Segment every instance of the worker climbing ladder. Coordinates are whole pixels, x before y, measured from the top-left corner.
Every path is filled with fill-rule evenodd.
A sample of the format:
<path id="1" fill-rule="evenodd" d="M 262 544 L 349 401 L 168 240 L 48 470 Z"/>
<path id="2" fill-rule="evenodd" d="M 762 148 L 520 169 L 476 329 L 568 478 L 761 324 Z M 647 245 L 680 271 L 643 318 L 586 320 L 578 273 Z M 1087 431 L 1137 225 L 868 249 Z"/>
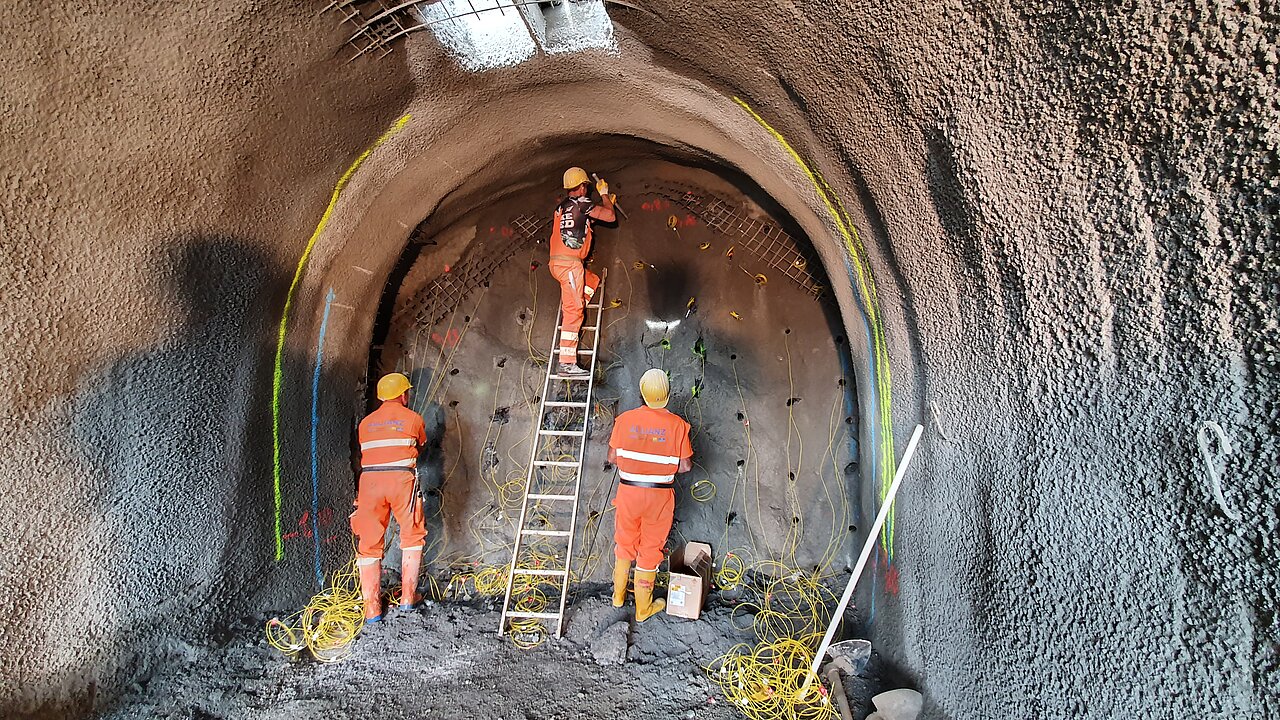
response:
<path id="1" fill-rule="evenodd" d="M 514 632 L 530 632 L 542 621 L 555 621 L 555 637 L 561 637 L 572 564 L 574 537 L 598 352 L 603 308 L 605 273 L 591 301 L 587 304 L 581 333 L 591 333 L 590 349 L 579 348 L 579 354 L 587 356 L 586 373 L 575 375 L 557 375 L 562 313 L 558 313 L 540 401 L 521 508 L 503 602 L 499 633 L 506 633 L 509 624 Z M 549 599 L 539 586 L 558 585 L 558 599 Z"/>

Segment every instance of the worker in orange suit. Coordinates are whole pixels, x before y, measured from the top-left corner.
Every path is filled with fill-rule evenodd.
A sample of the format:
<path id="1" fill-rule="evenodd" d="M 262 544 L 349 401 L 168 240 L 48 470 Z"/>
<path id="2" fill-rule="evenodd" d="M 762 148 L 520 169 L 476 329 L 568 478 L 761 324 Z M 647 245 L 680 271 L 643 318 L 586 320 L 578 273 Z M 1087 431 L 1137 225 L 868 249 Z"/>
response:
<path id="1" fill-rule="evenodd" d="M 377 396 L 382 404 L 359 423 L 358 432 L 361 454 L 361 467 L 355 511 L 351 515 L 351 527 L 358 540 L 357 559 L 366 625 L 381 621 L 381 566 L 389 515 L 394 514 L 399 525 L 402 560 L 400 609 L 409 610 L 418 604 L 417 584 L 426 533 L 423 505 L 416 492 L 416 466 L 419 450 L 427 441 L 423 417 L 407 407 L 411 381 L 402 373 L 391 373 L 382 377 L 377 384 Z"/>
<path id="2" fill-rule="evenodd" d="M 622 607 L 625 602 L 631 563 L 635 562 L 635 581 L 636 621 L 642 622 L 663 609 L 666 601 L 653 599 L 654 580 L 673 521 L 675 474 L 690 471 L 692 454 L 688 422 L 666 409 L 669 398 L 669 383 L 666 373 L 659 369 L 648 369 L 641 378 L 640 390 L 646 406 L 621 413 L 615 420 L 610 440 L 609 460 L 618 467 L 619 485 L 613 502 L 615 509 L 615 566 L 613 576 L 613 607 Z"/>
<path id="3" fill-rule="evenodd" d="M 616 219 L 613 198 L 604 179 L 597 180 L 595 187 L 601 198 L 600 205 L 596 205 L 590 195 L 590 180 L 584 169 L 572 166 L 563 175 L 563 187 L 569 191 L 568 197 L 557 206 L 554 215 L 548 267 L 553 277 L 560 283 L 562 320 L 559 342 L 558 374 L 562 376 L 582 375 L 587 373 L 577 363 L 579 335 L 583 321 L 585 308 L 599 284 L 599 277 L 584 268 L 584 261 L 590 253 L 593 233 L 593 221 L 612 222 Z"/>

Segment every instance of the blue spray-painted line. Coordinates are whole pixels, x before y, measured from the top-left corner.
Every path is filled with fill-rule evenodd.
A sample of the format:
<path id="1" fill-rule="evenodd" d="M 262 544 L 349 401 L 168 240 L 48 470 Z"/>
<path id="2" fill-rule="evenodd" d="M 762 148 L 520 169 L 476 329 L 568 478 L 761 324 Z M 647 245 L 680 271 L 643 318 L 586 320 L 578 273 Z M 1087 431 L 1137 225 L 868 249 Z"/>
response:
<path id="1" fill-rule="evenodd" d="M 870 411 L 860 417 L 878 418 L 878 397 L 876 383 L 876 361 L 868 312 L 857 293 L 854 293 L 854 303 L 862 315 L 867 351 L 867 364 L 869 376 L 866 398 Z M 876 611 L 876 590 L 878 582 L 879 552 L 873 557 L 871 600 L 867 621 L 868 626 L 874 622 Z M 869 425 L 871 440 L 869 444 L 871 468 L 877 467 L 876 458 L 879 445 L 877 441 L 878 427 L 874 420 Z M 857 287 L 857 279 L 850 259 L 846 254 L 844 262 L 851 284 Z M 873 493 L 871 514 L 863 513 L 859 520 L 864 524 L 879 511 Z M 859 401 L 863 399 L 859 393 Z"/>
<path id="2" fill-rule="evenodd" d="M 875 383 L 877 369 L 869 317 L 869 313 L 856 293 L 854 293 L 854 303 L 862 315 L 867 352 L 868 382 L 866 399 L 869 405 L 869 412 L 860 417 L 878 418 L 878 390 Z M 873 419 L 869 428 L 871 438 L 870 447 L 870 460 L 873 471 L 877 466 L 877 453 L 879 446 L 877 439 L 878 431 L 877 424 Z M 856 287 L 857 281 L 850 259 L 847 255 L 843 259 L 851 283 Z M 879 509 L 873 507 L 871 518 Z M 865 522 L 868 517 L 864 517 L 860 519 Z M 859 393 L 859 401 L 863 397 Z"/>
<path id="3" fill-rule="evenodd" d="M 314 570 L 318 590 L 323 589 L 324 585 L 320 552 L 320 537 L 318 525 L 319 502 L 318 495 L 318 477 L 319 473 L 318 452 L 319 392 L 323 357 L 323 350 L 332 304 L 335 298 L 335 292 L 330 288 L 326 296 L 324 310 L 318 338 L 312 387 L 311 420 L 311 472 L 312 498 L 311 519 L 314 556 Z"/>

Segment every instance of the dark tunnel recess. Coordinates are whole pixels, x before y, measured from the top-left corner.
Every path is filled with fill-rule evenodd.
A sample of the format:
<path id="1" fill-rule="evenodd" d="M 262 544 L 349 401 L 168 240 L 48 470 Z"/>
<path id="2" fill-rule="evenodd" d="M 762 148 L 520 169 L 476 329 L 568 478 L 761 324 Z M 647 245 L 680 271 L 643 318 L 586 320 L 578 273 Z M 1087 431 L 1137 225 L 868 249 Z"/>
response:
<path id="1" fill-rule="evenodd" d="M 641 403 L 636 383 L 648 367 L 663 368 L 672 379 L 672 409 L 693 424 L 694 469 L 677 480 L 676 522 L 667 549 L 692 541 L 709 542 L 717 558 L 749 568 L 772 561 L 833 576 L 846 568 L 855 536 L 846 528 L 860 524 L 857 454 L 856 392 L 838 310 L 811 244 L 790 218 L 748 179 L 732 170 L 614 138 L 606 161 L 593 164 L 594 153 L 577 162 L 607 178 L 625 215 L 615 223 L 598 225 L 589 268 L 605 276 L 600 344 L 572 572 L 582 580 L 604 580 L 612 547 L 609 507 L 614 473 L 604 458 L 613 417 Z M 551 211 L 563 193 L 557 181 L 570 156 L 554 152 L 509 192 L 467 208 L 449 202 L 415 229 L 381 302 L 370 356 L 369 385 L 383 372 L 405 371 L 417 388 L 412 403 L 435 429 L 430 459 L 419 471 L 428 496 L 429 531 L 427 561 L 435 574 L 463 580 L 508 563 L 524 486 L 547 358 L 559 306 L 559 288 L 546 269 Z M 571 477 L 552 474 L 534 481 L 571 488 Z M 569 522 L 543 506 L 548 524 Z M 470 200 L 495 196 L 479 193 L 458 196 Z"/>

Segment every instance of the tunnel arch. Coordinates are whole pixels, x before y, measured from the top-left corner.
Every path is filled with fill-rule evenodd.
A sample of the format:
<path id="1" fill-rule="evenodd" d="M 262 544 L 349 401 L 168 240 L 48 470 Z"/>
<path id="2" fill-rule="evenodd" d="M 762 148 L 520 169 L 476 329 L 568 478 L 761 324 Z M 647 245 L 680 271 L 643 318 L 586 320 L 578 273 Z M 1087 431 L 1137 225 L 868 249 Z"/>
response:
<path id="1" fill-rule="evenodd" d="M 446 218 L 465 210 L 496 188 L 510 188 L 504 194 L 541 184 L 550 184 L 573 158 L 596 155 L 608 166 L 606 150 L 621 138 L 631 138 L 740 173 L 778 204 L 811 240 L 829 278 L 850 342 L 861 397 L 872 399 L 861 407 L 864 446 L 879 448 L 861 455 L 865 477 L 874 477 L 892 465 L 892 452 L 878 407 L 874 353 L 865 311 L 857 297 L 859 283 L 830 206 L 808 168 L 743 106 L 697 82 L 666 73 L 662 78 L 637 78 L 630 84 L 616 77 L 549 86 L 543 82 L 502 89 L 511 111 L 486 121 L 478 138 L 475 125 L 460 119 L 437 136 L 415 129 L 415 107 L 407 108 L 410 119 L 402 131 L 366 163 L 350 202 L 365 204 L 361 210 L 347 206 L 328 230 L 305 278 L 312 298 L 323 297 L 315 288 L 324 284 L 363 308 L 376 307 L 382 286 L 414 227 L 436 215 Z M 887 323 L 887 338 L 900 388 L 914 386 L 913 373 L 902 348 L 915 342 L 895 323 Z M 558 107 L 547 108 L 544 92 L 565 98 L 566 105 L 591 108 L 598 119 L 591 122 L 566 120 Z M 513 183 L 504 158 L 545 158 L 532 166 L 526 165 Z M 359 338 L 372 334 L 372 312 L 366 312 L 354 328 Z M 880 286 L 885 298 L 901 297 L 902 289 Z M 529 73 L 534 78 L 547 71 L 535 63 Z M 371 274 L 349 271 L 354 265 L 375 271 Z M 563 145 L 571 139 L 580 147 Z M 858 200 L 843 201 L 856 208 Z"/>
<path id="2" fill-rule="evenodd" d="M 499 184 L 495 148 L 564 128 L 681 142 L 757 178 L 816 239 L 837 237 L 824 200 L 774 137 L 731 99 L 742 98 L 828 181 L 866 236 L 868 264 L 880 286 L 897 431 L 925 415 L 919 482 L 907 486 L 894 575 L 882 571 L 869 598 L 881 651 L 911 673 L 941 716 L 1275 714 L 1275 642 L 1275 426 L 1276 17 L 1265 6 L 1117 7 L 762 3 L 644 1 L 645 12 L 614 6 L 619 54 L 590 53 L 473 75 L 459 70 L 424 32 L 380 60 L 344 63 L 345 31 L 310 3 L 162 6 L 126 0 L 76 15 L 53 3 L 8 8 L 15 41 L 8 44 L 4 264 L 7 465 L 15 481 L 3 500 L 5 590 L 22 603 L 12 627 L 24 638 L 0 658 L 0 692 L 20 716 L 85 715 L 121 693 L 171 641 L 208 637 L 223 620 L 297 604 L 310 588 L 309 558 L 272 556 L 271 377 L 282 305 L 295 294 L 283 356 L 286 480 L 291 523 L 307 511 L 309 395 L 328 290 L 336 289 L 329 337 L 351 347 L 324 354 L 318 428 L 338 532 L 350 494 L 345 467 L 372 306 L 406 233 L 423 217 Z M 404 112 L 413 122 L 376 149 L 342 192 L 293 293 L 289 284 L 339 177 Z M 142 516 L 163 539 L 136 553 L 115 540 Z M 1197 432 L 1219 425 L 1235 450 L 1197 448 Z M 178 486 L 188 512 L 158 513 L 151 505 Z M 833 277 L 847 259 L 831 241 L 823 259 Z M 1226 503 L 1220 508 L 1206 479 L 1219 470 Z M 841 311 L 852 325 L 860 310 L 846 292 Z M 594 105 L 611 110 L 605 119 L 574 114 Z M 559 109 L 533 107 L 542 88 Z"/>

